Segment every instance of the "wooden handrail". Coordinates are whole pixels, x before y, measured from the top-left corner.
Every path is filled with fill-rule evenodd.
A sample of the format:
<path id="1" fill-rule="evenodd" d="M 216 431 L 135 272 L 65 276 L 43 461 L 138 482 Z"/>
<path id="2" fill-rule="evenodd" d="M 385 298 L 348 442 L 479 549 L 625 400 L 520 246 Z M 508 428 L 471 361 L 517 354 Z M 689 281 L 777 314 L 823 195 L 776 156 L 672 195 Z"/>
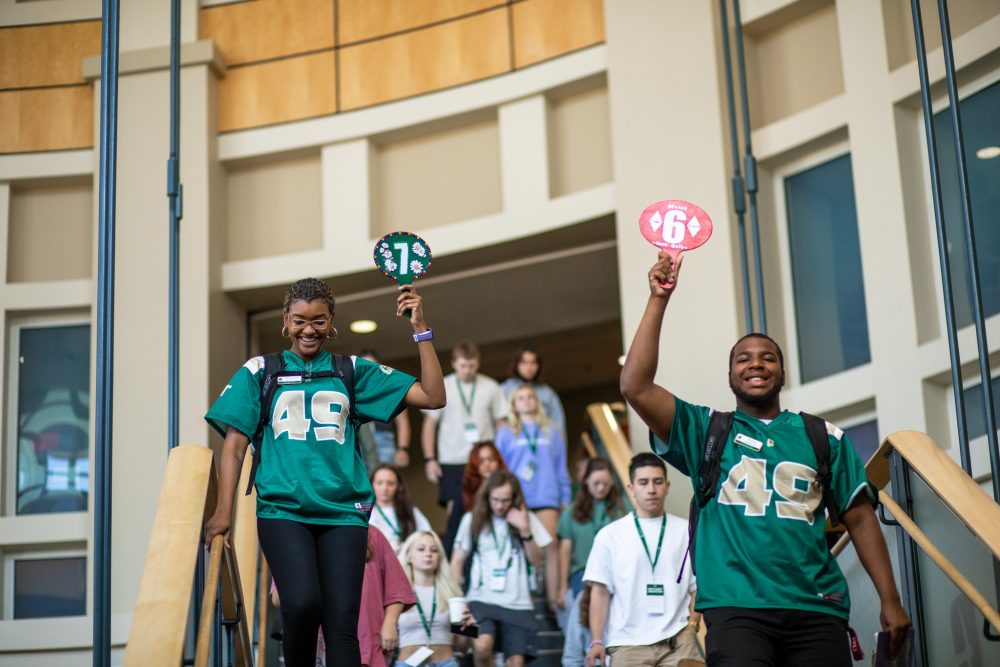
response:
<path id="1" fill-rule="evenodd" d="M 587 454 L 588 458 L 596 458 L 598 454 L 592 438 L 589 433 L 583 432 L 581 435 L 581 440 L 584 448 Z"/>
<path id="2" fill-rule="evenodd" d="M 252 464 L 253 457 L 249 453 L 244 458 L 244 462 L 237 488 L 237 497 L 235 505 L 232 536 L 232 543 L 241 575 L 242 598 L 248 610 L 248 617 L 252 617 L 257 595 L 256 579 L 259 549 L 256 519 L 256 492 L 254 488 L 249 495 L 244 493 Z"/>
<path id="3" fill-rule="evenodd" d="M 211 542 L 209 561 L 201 606 L 200 621 L 197 633 L 197 638 L 195 654 L 195 667 L 205 667 L 208 663 L 213 634 L 212 630 L 215 623 L 215 605 L 222 568 L 221 566 L 224 548 L 223 535 L 216 535 Z"/>
<path id="4" fill-rule="evenodd" d="M 994 628 L 1000 632 L 1000 615 L 974 586 L 936 546 L 933 542 L 892 498 L 884 489 L 890 481 L 889 458 L 892 451 L 896 451 L 910 467 L 992 553 L 995 558 L 1000 558 L 1000 506 L 927 435 L 916 431 L 899 431 L 887 437 L 866 464 L 866 473 L 869 481 L 879 489 L 879 499 L 900 525 L 971 602 L 975 605 Z M 837 557 L 850 542 L 850 535 L 845 532 L 830 551 Z"/>
<path id="5" fill-rule="evenodd" d="M 631 445 L 625 437 L 608 403 L 594 403 L 587 406 L 587 413 L 598 434 L 604 445 L 611 463 L 620 479 L 624 484 L 629 478 L 628 470 L 632 455 Z"/>
<path id="6" fill-rule="evenodd" d="M 214 473 L 211 450 L 197 445 L 183 445 L 172 450 L 168 458 L 154 522 L 124 657 L 124 665 L 139 666 L 158 664 L 179 665 L 182 660 L 196 560 L 199 555 L 201 534 L 207 497 Z"/>

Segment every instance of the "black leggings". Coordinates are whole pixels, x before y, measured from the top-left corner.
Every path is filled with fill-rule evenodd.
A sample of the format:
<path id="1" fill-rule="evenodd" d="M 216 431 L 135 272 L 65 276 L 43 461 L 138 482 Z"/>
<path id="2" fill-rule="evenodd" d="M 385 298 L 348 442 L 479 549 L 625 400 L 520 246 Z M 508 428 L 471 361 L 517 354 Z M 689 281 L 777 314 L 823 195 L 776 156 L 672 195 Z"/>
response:
<path id="1" fill-rule="evenodd" d="M 318 629 L 322 626 L 328 656 L 337 656 L 337 664 L 352 667 L 361 665 L 360 652 L 357 633 L 367 544 L 367 528 L 356 526 L 331 526 L 304 524 L 289 520 L 257 518 L 258 537 L 280 597 L 283 626 L 283 644 L 285 663 L 288 667 L 315 667 Z"/>

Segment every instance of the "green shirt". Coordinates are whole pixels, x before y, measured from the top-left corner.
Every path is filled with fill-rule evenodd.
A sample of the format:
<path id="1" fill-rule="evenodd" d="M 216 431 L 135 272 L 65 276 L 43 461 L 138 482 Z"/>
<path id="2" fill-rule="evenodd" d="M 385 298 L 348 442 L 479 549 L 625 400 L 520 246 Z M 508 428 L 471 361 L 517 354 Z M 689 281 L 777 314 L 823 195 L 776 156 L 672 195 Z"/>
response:
<path id="1" fill-rule="evenodd" d="M 256 475 L 258 517 L 287 519 L 312 524 L 366 526 L 374 497 L 363 459 L 356 453 L 354 428 L 349 419 L 349 397 L 341 378 L 328 377 L 297 384 L 279 384 L 273 400 L 271 421 L 264 430 L 260 463 Z M 402 402 L 415 377 L 353 356 L 354 369 L 355 411 L 360 421 L 390 421 L 403 407 Z M 260 414 L 260 390 L 263 379 L 263 357 L 255 357 L 238 370 L 206 415 L 206 419 L 223 437 L 230 425 L 251 438 L 257 426 Z M 286 370 L 319 372 L 332 370 L 332 355 L 324 350 L 308 363 L 287 349 L 282 353 Z"/>
<path id="2" fill-rule="evenodd" d="M 599 500 L 594 502 L 591 520 L 585 523 L 578 522 L 573 516 L 573 503 L 566 507 L 562 513 L 557 528 L 557 535 L 560 539 L 571 540 L 572 548 L 569 575 L 584 571 L 596 535 L 599 530 L 621 516 L 622 511 L 615 511 L 613 517 L 608 514 L 606 500 Z"/>
<path id="3" fill-rule="evenodd" d="M 822 501 L 822 489 L 814 484 L 816 459 L 800 415 L 784 410 L 769 424 L 736 410 L 731 433 L 722 453 L 719 488 L 715 497 L 701 511 L 696 535 L 697 610 L 726 606 L 763 609 L 774 608 L 814 611 L 849 618 L 850 603 L 847 582 L 825 543 L 825 515 L 815 513 Z M 652 450 L 690 477 L 695 488 L 711 410 L 676 399 L 676 412 L 668 444 L 651 435 Z M 842 513 L 861 492 L 873 500 L 862 463 L 842 431 L 827 422 L 833 497 Z"/>

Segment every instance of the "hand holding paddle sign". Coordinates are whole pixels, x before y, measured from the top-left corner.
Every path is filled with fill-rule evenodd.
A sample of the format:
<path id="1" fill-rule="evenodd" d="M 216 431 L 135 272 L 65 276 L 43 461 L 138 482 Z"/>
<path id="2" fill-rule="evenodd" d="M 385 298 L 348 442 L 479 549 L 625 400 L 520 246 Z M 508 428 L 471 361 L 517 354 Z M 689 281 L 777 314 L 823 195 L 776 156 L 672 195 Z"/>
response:
<path id="1" fill-rule="evenodd" d="M 711 236 L 713 228 L 712 221 L 703 209 L 692 203 L 680 200 L 663 200 L 650 205 L 640 215 L 639 223 L 640 231 L 646 239 L 669 257 L 670 262 L 657 262 L 650 274 L 652 280 L 656 272 L 656 281 L 661 289 L 671 291 L 675 286 L 677 273 L 681 263 L 680 254 L 685 251 L 694 249 L 706 243 Z"/>
<path id="2" fill-rule="evenodd" d="M 386 276 L 396 281 L 401 286 L 412 285 L 415 280 L 425 274 L 432 262 L 432 255 L 429 245 L 420 237 L 409 232 L 400 231 L 387 234 L 376 242 L 373 253 L 373 257 L 376 267 Z M 405 310 L 402 315 L 409 318 L 412 312 Z"/>

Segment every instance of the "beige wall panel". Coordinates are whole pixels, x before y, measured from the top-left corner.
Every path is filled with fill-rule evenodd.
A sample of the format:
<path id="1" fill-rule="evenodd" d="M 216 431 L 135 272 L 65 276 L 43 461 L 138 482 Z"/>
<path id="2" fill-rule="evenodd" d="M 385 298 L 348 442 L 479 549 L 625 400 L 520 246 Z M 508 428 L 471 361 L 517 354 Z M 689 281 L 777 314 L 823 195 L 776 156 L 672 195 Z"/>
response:
<path id="1" fill-rule="evenodd" d="M 342 110 L 359 108 L 453 86 L 493 76 L 509 70 L 509 52 L 507 10 L 502 8 L 465 19 L 348 48 L 342 49 L 340 65 Z"/>
<path id="2" fill-rule="evenodd" d="M 830 4 L 814 12 L 759 35 L 748 36 L 746 42 L 749 93 L 752 125 L 759 128 L 843 93 L 844 89 L 837 20 L 834 6 Z"/>
<path id="3" fill-rule="evenodd" d="M 377 146 L 374 160 L 372 191 L 373 206 L 371 236 L 375 238 L 399 229 L 420 230 L 501 212 L 499 133 L 497 120 L 479 120 L 427 136 L 411 138 Z"/>
<path id="4" fill-rule="evenodd" d="M 611 182 L 613 178 L 608 94 L 607 87 L 602 87 L 550 102 L 548 120 L 550 180 L 550 193 L 553 198 Z"/>
<path id="5" fill-rule="evenodd" d="M 506 4 L 505 0 L 339 0 L 338 9 L 339 31 L 339 44 L 346 44 L 419 27 Z"/>
<path id="6" fill-rule="evenodd" d="M 882 0 L 886 45 L 890 69 L 893 70 L 916 59 L 912 19 L 909 0 Z M 948 6 L 952 37 L 958 37 L 988 20 L 1000 14 L 1000 3 L 996 0 L 949 0 Z M 924 26 L 924 37 L 928 52 L 941 47 L 941 35 L 938 21 L 937 4 L 934 0 L 921 0 L 920 4 Z"/>
<path id="7" fill-rule="evenodd" d="M 12 153 L 89 147 L 93 145 L 93 88 L 89 84 L 75 87 L 0 92 L 0 153 Z"/>
<path id="8" fill-rule="evenodd" d="M 13 188 L 10 206 L 7 269 L 7 281 L 11 283 L 89 278 L 91 274 L 93 187 L 89 180 L 41 187 Z"/>
<path id="9" fill-rule="evenodd" d="M 515 45 L 515 66 L 520 68 L 582 48 L 603 42 L 605 38 L 604 27 L 604 3 L 600 0 L 528 0 L 513 6 L 513 29 Z"/>
<path id="10" fill-rule="evenodd" d="M 318 249 L 322 237 L 321 188 L 321 162 L 318 153 L 267 163 L 260 163 L 229 169 L 227 187 L 227 244 L 226 261 L 249 259 Z"/>
<path id="11" fill-rule="evenodd" d="M 82 59 L 86 56 L 101 53 L 101 25 L 99 21 L 37 26 L 0 28 L 0 89 L 30 87 L 77 83 L 83 83 Z"/>
<path id="12" fill-rule="evenodd" d="M 336 112 L 335 62 L 333 51 L 231 69 L 219 84 L 219 130 L 223 132 L 331 114 Z"/>
<path id="13" fill-rule="evenodd" d="M 200 14 L 199 36 L 203 39 L 214 39 L 230 65 L 249 62 L 334 47 L 334 15 L 333 0 L 256 0 L 252 1 L 201 9 Z"/>

